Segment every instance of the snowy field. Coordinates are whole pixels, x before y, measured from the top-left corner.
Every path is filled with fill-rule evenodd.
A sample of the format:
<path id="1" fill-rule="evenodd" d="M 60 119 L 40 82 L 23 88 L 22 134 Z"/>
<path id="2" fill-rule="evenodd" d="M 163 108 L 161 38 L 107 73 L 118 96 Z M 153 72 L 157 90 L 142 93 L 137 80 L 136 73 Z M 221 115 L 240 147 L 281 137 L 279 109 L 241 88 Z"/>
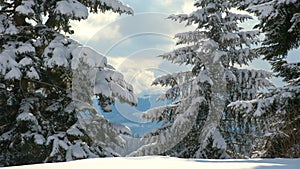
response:
<path id="1" fill-rule="evenodd" d="M 219 160 L 189 159 L 191 160 L 185 159 L 174 158 L 168 157 L 156 156 L 148 157 L 133 157 L 123 158 L 125 157 L 107 158 L 90 159 L 67 162 L 60 163 L 40 164 L 23 166 L 9 167 L 4 169 L 128 169 L 190 169 L 299 169 L 300 165 L 300 158 L 296 159 L 261 159 L 239 160 Z"/>

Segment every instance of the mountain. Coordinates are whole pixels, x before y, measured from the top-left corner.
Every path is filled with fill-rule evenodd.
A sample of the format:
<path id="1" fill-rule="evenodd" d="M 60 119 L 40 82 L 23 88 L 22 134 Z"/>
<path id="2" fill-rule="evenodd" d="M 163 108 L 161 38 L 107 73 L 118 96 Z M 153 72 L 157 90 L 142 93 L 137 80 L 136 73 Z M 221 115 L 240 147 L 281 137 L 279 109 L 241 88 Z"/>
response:
<path id="1" fill-rule="evenodd" d="M 129 127 L 131 130 L 133 135 L 136 136 L 140 136 L 147 132 L 149 132 L 158 127 L 162 124 L 160 123 L 154 122 L 150 122 L 140 118 L 142 112 L 144 112 L 152 108 L 165 105 L 171 103 L 171 101 L 156 101 L 159 96 L 160 95 L 144 95 L 143 97 L 139 97 L 138 100 L 138 104 L 136 107 L 132 107 L 127 104 L 120 103 L 120 101 L 116 100 L 115 104 L 111 106 L 112 110 L 112 112 L 107 113 L 102 111 L 99 105 L 98 106 L 95 98 L 94 103 L 94 105 L 99 112 L 103 116 L 110 121 L 115 123 L 119 123 Z"/>

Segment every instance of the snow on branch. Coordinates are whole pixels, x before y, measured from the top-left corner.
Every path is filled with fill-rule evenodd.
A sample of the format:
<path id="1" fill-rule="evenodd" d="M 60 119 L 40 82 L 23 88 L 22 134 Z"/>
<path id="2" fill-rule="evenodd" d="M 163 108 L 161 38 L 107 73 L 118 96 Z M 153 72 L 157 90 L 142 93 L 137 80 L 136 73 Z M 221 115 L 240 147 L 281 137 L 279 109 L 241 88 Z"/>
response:
<path id="1" fill-rule="evenodd" d="M 45 58 L 44 65 L 49 68 L 53 68 L 55 66 L 62 66 L 67 68 L 70 66 L 71 52 L 74 48 L 78 47 L 79 45 L 78 43 L 70 39 L 64 38 L 66 37 L 60 34 L 57 34 L 56 36 L 49 44 L 45 49 L 43 54 L 44 60 Z M 77 56 L 73 59 L 76 60 Z M 79 51 L 78 55 L 81 54 Z"/>
<path id="2" fill-rule="evenodd" d="M 277 16 L 278 14 L 279 13 L 274 13 L 274 3 L 273 1 L 269 1 L 269 2 L 262 3 L 258 5 L 254 5 L 247 8 L 247 10 L 251 11 L 252 12 L 256 12 L 258 15 L 258 19 L 260 19 L 260 20 L 267 17 L 271 19 L 272 18 Z"/>
<path id="3" fill-rule="evenodd" d="M 172 125 L 172 130 L 176 132 L 180 131 L 178 130 L 185 131 L 189 131 L 185 129 L 192 126 L 191 125 L 194 120 L 195 122 L 195 119 L 197 116 L 199 108 L 199 105 L 203 103 L 206 103 L 206 99 L 204 97 L 200 96 L 192 99 L 190 105 L 184 112 L 180 112 L 178 116 L 176 118 L 173 124 Z M 175 110 L 178 111 L 178 110 L 179 109 Z"/>
<path id="4" fill-rule="evenodd" d="M 94 11 L 97 11 L 97 9 L 95 9 L 96 6 L 98 8 L 103 12 L 107 10 L 112 10 L 113 12 L 122 13 L 133 14 L 134 12 L 132 8 L 126 4 L 123 3 L 117 0 L 87 0 L 87 3 L 92 4 L 94 8 L 91 7 Z"/>
<path id="5" fill-rule="evenodd" d="M 112 69 L 106 68 L 104 68 L 104 69 L 97 72 L 96 75 L 94 91 L 94 94 L 102 94 L 107 97 L 109 98 L 113 98 L 115 97 L 119 98 L 121 102 L 125 102 L 129 103 L 133 105 L 136 105 L 137 101 L 137 99 L 133 92 L 133 88 L 132 85 L 126 82 L 123 75 L 120 73 Z"/>
<path id="6" fill-rule="evenodd" d="M 88 64 L 89 67 L 94 68 L 103 68 L 107 66 L 107 58 L 89 47 L 80 46 L 73 49 L 71 53 L 73 57 L 72 60 L 72 69 L 78 69 L 78 68 L 82 61 L 83 62 L 87 64 Z"/>
<path id="7" fill-rule="evenodd" d="M 177 15 L 173 14 L 171 15 L 167 18 L 175 21 L 179 21 L 179 23 L 182 23 L 180 22 L 185 21 L 189 18 L 187 14 L 179 14 Z"/>
<path id="8" fill-rule="evenodd" d="M 192 31 L 180 33 L 177 33 L 175 36 L 175 38 L 179 39 L 178 43 L 177 41 L 177 45 L 180 44 L 184 44 L 195 43 L 199 41 L 200 39 L 204 39 L 207 38 L 207 32 L 198 30 L 194 31 Z"/>
<path id="9" fill-rule="evenodd" d="M 231 12 L 229 12 L 227 16 L 224 18 L 231 21 L 235 21 L 239 20 L 239 21 L 243 22 L 249 19 L 253 19 L 252 16 L 251 16 L 247 14 L 239 14 Z"/>
<path id="10" fill-rule="evenodd" d="M 299 85 L 293 86 L 295 85 L 288 85 L 281 88 L 273 89 L 266 93 L 263 93 L 256 99 L 248 101 L 236 101 L 229 104 L 228 107 L 238 112 L 251 113 L 256 117 L 261 116 L 266 113 L 267 113 L 272 110 L 273 106 L 280 107 L 284 107 L 287 103 L 288 101 L 298 97 L 300 92 L 300 87 Z M 285 110 L 282 108 L 278 108 L 278 110 Z"/>
<path id="11" fill-rule="evenodd" d="M 255 31 L 251 30 L 253 31 L 241 31 L 237 34 L 241 37 L 240 38 L 241 43 L 245 44 L 249 47 L 253 44 L 258 44 L 259 40 L 257 37 L 258 37 L 259 33 L 259 31 Z"/>
<path id="12" fill-rule="evenodd" d="M 174 51 L 160 55 L 159 57 L 163 57 L 161 58 L 166 59 L 172 62 L 172 63 L 176 63 L 180 65 L 184 64 L 188 65 L 189 64 L 193 64 L 200 60 L 197 59 L 197 53 L 195 51 L 195 46 L 185 46 L 187 47 L 182 47 L 174 50 Z"/>
<path id="13" fill-rule="evenodd" d="M 0 34 L 3 34 L 14 35 L 18 33 L 19 33 L 19 29 L 15 26 L 13 22 L 9 16 L 5 14 L 1 14 L 0 17 Z"/>
<path id="14" fill-rule="evenodd" d="M 129 127 L 122 125 L 123 124 L 113 123 L 111 122 L 112 127 L 119 133 L 122 134 L 128 135 L 132 135 L 132 133 Z"/>
<path id="15" fill-rule="evenodd" d="M 169 100 L 173 100 L 173 101 L 177 99 L 180 95 L 180 88 L 179 86 L 175 86 L 169 89 L 164 93 L 160 95 L 157 99 L 159 101 L 163 101 L 169 99 Z"/>
<path id="16" fill-rule="evenodd" d="M 240 111 L 247 113 L 249 113 L 253 111 L 253 103 L 250 101 L 238 101 L 230 103 L 227 107 L 231 108 L 235 110 Z"/>
<path id="17" fill-rule="evenodd" d="M 77 20 L 83 19 L 87 19 L 88 15 L 88 10 L 86 6 L 76 0 L 64 0 L 57 2 L 56 9 L 53 11 L 57 14 L 59 14 L 64 15 L 73 19 L 79 19 Z"/>
<path id="18" fill-rule="evenodd" d="M 292 23 L 293 23 L 289 30 L 287 31 L 290 32 L 291 32 L 299 30 L 300 24 L 300 13 L 295 13 L 290 21 Z"/>
<path id="19" fill-rule="evenodd" d="M 34 5 L 35 2 L 31 0 L 23 0 L 21 5 L 17 6 L 15 10 L 17 10 L 15 11 L 21 14 L 28 15 L 34 15 L 34 10 L 32 9 Z"/>
<path id="20" fill-rule="evenodd" d="M 111 111 L 110 104 L 112 104 L 117 97 L 121 102 L 125 102 L 131 105 L 137 105 L 137 99 L 133 91 L 133 86 L 125 81 L 124 77 L 121 73 L 117 71 L 111 66 L 107 64 L 107 58 L 94 50 L 88 47 L 79 46 L 74 48 L 71 52 L 72 57 L 72 61 L 71 65 L 73 72 L 73 79 L 72 83 L 73 93 L 73 98 L 78 101 L 90 104 L 92 96 L 97 96 L 100 104 L 103 110 L 107 112 Z"/>
<path id="21" fill-rule="evenodd" d="M 169 117 L 167 116 L 169 116 L 169 112 L 172 111 L 176 110 L 176 109 L 178 106 L 178 104 L 172 104 L 170 105 L 157 107 L 149 110 L 143 113 L 141 117 L 145 119 L 150 120 L 153 122 L 154 121 L 168 121 Z"/>
<path id="22" fill-rule="evenodd" d="M 207 21 L 208 20 L 207 9 L 203 8 L 199 9 L 198 9 L 190 14 L 189 15 L 185 14 L 179 14 L 177 15 L 173 14 L 168 17 L 168 19 L 175 20 L 173 21 L 178 21 L 180 23 L 184 21 L 188 22 L 185 24 L 187 25 L 198 24 L 202 24 L 202 23 Z"/>
<path id="23" fill-rule="evenodd" d="M 183 72 L 178 72 L 161 76 L 157 78 L 153 81 L 152 85 L 158 85 L 158 84 L 162 86 L 169 86 L 174 87 L 179 86 L 181 87 L 191 82 L 190 79 L 195 77 L 195 75 L 190 71 L 187 71 Z"/>

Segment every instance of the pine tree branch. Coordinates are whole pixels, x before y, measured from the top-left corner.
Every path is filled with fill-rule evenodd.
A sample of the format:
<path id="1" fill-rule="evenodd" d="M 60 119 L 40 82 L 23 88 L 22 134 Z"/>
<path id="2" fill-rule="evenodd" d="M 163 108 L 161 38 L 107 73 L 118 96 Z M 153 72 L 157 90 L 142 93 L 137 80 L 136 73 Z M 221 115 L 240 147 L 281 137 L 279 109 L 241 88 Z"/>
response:
<path id="1" fill-rule="evenodd" d="M 7 13 L 15 12 L 12 10 L 0 10 L 0 14 Z"/>
<path id="2" fill-rule="evenodd" d="M 48 83 L 35 80 L 26 78 L 23 78 L 26 80 L 30 82 L 41 84 L 43 85 L 53 87 L 64 91 L 66 90 L 56 85 Z"/>

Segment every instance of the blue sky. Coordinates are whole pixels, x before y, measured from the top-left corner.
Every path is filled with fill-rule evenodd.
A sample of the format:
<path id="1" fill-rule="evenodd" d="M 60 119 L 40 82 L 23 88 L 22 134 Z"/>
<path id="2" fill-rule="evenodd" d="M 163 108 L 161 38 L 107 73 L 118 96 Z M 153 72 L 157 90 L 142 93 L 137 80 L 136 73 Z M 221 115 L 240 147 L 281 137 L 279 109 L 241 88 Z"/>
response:
<path id="1" fill-rule="evenodd" d="M 194 11 L 193 0 L 122 0 L 122 2 L 129 4 L 135 11 L 135 16 L 121 15 L 110 12 L 103 14 L 90 14 L 88 20 L 72 22 L 75 33 L 72 37 L 84 44 L 90 46 L 107 57 L 110 64 L 125 75 L 126 80 L 133 84 L 136 93 L 140 96 L 146 94 L 156 94 L 160 93 L 165 89 L 158 87 L 151 87 L 151 84 L 155 77 L 172 72 L 190 69 L 190 67 L 175 65 L 156 57 L 175 48 L 175 41 L 173 38 L 176 33 L 187 31 L 196 29 L 193 27 L 185 27 L 184 24 L 180 24 L 166 19 L 168 15 L 176 13 L 188 13 Z M 260 60 L 256 60 L 250 66 L 250 68 L 270 70 L 269 64 Z M 300 51 L 298 50 L 291 53 L 290 61 L 296 61 L 296 53 Z M 251 21 L 243 25 L 247 28 L 251 27 L 255 21 Z M 273 82 L 280 84 L 278 79 Z"/>

